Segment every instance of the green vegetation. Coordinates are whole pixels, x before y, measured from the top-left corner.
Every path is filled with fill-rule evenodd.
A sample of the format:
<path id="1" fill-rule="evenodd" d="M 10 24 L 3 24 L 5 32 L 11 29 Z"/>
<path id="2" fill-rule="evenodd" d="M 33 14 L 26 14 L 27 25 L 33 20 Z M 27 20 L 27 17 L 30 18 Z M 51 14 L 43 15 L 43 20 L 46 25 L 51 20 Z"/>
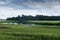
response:
<path id="1" fill-rule="evenodd" d="M 0 20 L 0 23 L 7 23 L 16 22 L 16 20 Z"/>
<path id="2" fill-rule="evenodd" d="M 43 20 L 45 21 L 28 21 L 31 22 L 40 22 L 38 23 L 42 22 L 51 23 L 56 23 L 60 22 L 60 21 L 49 21 Z"/>
<path id="3" fill-rule="evenodd" d="M 54 25 L 40 25 L 26 24 L 16 24 L 18 25 L 12 24 L 2 24 L 2 22 L 0 22 L 0 40 L 60 40 L 60 26 Z M 51 23 L 50 22 L 54 23 L 58 23 L 58 21 L 53 21 L 55 22 L 51 21 L 49 22 L 47 21 L 45 22 Z M 40 24 L 40 22 L 44 22 L 46 21 L 39 21 Z M 6 20 L 5 22 L 7 22 Z"/>
<path id="4" fill-rule="evenodd" d="M 60 26 L 60 21 L 28 21 L 29 23 L 39 25 L 49 25 Z"/>

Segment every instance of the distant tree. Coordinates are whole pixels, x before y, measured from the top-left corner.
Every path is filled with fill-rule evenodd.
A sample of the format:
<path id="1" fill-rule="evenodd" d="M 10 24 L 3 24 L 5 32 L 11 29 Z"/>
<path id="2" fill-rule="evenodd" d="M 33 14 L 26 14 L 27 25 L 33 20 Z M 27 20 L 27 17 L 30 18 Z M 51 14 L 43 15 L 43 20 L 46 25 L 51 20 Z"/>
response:
<path id="1" fill-rule="evenodd" d="M 28 15 L 30 16 L 23 15 L 21 16 L 19 15 L 16 17 L 7 18 L 7 20 L 15 20 L 19 22 L 20 23 L 27 22 L 25 21 L 32 20 L 60 20 L 60 16 L 50 16 L 38 15 L 34 16 Z"/>

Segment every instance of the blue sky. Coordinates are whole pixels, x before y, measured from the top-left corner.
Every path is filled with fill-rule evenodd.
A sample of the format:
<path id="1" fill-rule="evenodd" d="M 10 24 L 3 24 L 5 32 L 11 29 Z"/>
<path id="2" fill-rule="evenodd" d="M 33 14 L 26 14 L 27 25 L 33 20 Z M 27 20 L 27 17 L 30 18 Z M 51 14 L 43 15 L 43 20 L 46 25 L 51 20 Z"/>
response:
<path id="1" fill-rule="evenodd" d="M 12 16 L 16 17 L 16 16 L 24 14 L 25 15 L 31 15 L 35 16 L 36 15 L 47 15 L 52 16 L 50 15 L 58 16 L 56 15 L 60 16 L 60 0 L 0 0 L 0 19 L 6 19 L 8 17 L 14 17 Z"/>

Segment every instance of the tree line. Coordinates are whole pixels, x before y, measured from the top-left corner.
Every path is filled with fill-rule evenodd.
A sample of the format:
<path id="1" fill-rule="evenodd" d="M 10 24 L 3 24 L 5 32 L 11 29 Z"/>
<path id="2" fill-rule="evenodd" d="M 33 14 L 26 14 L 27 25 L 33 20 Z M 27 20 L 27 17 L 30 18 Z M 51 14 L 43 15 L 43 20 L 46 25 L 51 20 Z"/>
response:
<path id="1" fill-rule="evenodd" d="M 28 15 L 30 16 L 23 15 L 21 16 L 19 15 L 16 17 L 7 18 L 7 20 L 16 20 L 23 21 L 34 20 L 60 20 L 60 16 L 50 16 L 38 15 L 34 16 Z"/>

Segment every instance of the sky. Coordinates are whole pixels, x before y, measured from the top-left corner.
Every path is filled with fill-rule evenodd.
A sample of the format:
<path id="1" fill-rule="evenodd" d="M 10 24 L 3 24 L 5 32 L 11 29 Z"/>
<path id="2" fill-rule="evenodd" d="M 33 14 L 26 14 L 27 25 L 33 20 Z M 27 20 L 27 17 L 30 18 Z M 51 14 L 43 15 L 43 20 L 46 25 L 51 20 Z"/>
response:
<path id="1" fill-rule="evenodd" d="M 60 16 L 60 0 L 0 0 L 0 19 L 5 19 L 9 17 L 15 17 L 19 15 L 21 16 L 22 15 L 34 15 L 32 16 L 38 15 L 42 15 L 55 16 Z"/>

